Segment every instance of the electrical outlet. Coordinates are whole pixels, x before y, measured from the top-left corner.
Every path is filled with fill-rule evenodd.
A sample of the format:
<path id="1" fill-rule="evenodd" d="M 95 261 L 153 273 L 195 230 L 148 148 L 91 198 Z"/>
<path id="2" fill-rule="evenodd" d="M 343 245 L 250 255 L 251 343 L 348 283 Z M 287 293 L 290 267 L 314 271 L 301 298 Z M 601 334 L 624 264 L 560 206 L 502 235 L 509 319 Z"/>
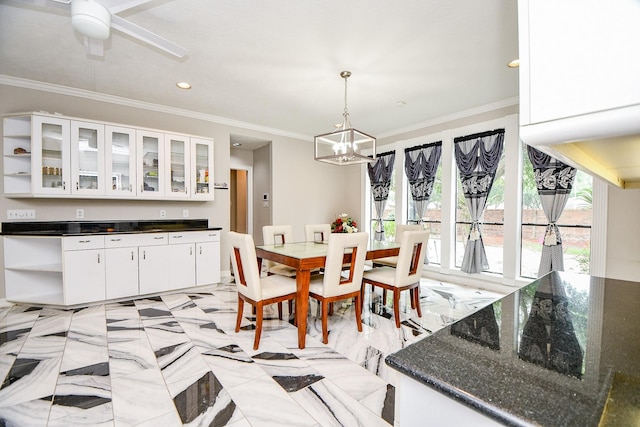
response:
<path id="1" fill-rule="evenodd" d="M 160 218 L 166 218 L 167 214 L 166 215 L 166 211 L 167 210 L 164 209 L 160 210 Z"/>
<path id="2" fill-rule="evenodd" d="M 35 219 L 36 217 L 35 210 L 29 209 L 22 209 L 18 210 L 7 210 L 7 218 L 10 219 Z"/>
<path id="3" fill-rule="evenodd" d="M 81 219 L 84 218 L 84 209 L 76 209 L 76 217 L 77 219 Z"/>
<path id="4" fill-rule="evenodd" d="M 182 216 L 185 218 L 189 217 L 189 210 L 187 209 L 183 209 Z"/>

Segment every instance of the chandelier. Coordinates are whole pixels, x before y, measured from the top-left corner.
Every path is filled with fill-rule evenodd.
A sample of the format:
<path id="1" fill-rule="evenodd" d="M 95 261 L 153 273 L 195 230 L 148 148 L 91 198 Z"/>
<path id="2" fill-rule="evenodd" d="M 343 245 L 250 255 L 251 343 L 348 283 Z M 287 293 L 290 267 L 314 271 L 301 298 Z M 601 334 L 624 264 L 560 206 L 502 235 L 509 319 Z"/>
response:
<path id="1" fill-rule="evenodd" d="M 344 80 L 345 84 L 344 107 L 343 118 L 342 122 L 335 131 L 315 136 L 314 138 L 315 150 L 315 160 L 338 165 L 346 165 L 371 162 L 375 161 L 376 153 L 376 138 L 355 129 L 351 126 L 347 104 L 347 80 L 351 75 L 351 71 L 343 71 L 339 74 Z M 361 154 L 364 151 L 371 151 L 371 157 Z"/>

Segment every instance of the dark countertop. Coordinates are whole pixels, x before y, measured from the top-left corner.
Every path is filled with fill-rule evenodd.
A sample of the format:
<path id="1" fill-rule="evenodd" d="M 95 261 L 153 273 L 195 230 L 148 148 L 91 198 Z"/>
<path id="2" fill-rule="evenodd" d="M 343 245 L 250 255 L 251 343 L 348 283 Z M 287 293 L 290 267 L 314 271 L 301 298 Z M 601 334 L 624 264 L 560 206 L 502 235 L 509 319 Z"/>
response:
<path id="1" fill-rule="evenodd" d="M 23 221 L 2 223 L 2 235 L 47 236 L 79 235 L 96 234 L 127 233 L 152 232 L 165 232 L 209 230 L 221 230 L 221 227 L 208 227 L 208 219 L 189 219 L 187 220 L 141 220 L 119 221 L 55 221 L 29 222 Z"/>
<path id="2" fill-rule="evenodd" d="M 552 272 L 481 310 L 388 357 L 386 363 L 400 372 L 506 425 L 579 426 L 614 425 L 640 425 L 640 283 L 566 273 Z"/>

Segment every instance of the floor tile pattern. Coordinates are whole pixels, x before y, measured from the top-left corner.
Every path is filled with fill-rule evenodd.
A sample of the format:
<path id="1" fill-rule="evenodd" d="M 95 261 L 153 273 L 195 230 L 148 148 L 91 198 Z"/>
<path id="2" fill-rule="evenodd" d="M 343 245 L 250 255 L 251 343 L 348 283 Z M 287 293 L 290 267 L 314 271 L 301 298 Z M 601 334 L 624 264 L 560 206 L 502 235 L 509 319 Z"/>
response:
<path id="1" fill-rule="evenodd" d="M 402 327 L 395 329 L 390 297 L 385 305 L 380 293 L 367 293 L 363 313 L 363 332 L 357 333 L 352 303 L 337 303 L 329 322 L 329 345 L 321 344 L 321 324 L 317 305 L 311 300 L 306 349 L 297 349 L 297 332 L 291 322 L 278 320 L 275 308 L 267 306 L 260 348 L 252 350 L 255 319 L 247 307 L 239 334 L 234 332 L 237 300 L 234 284 L 220 284 L 131 301 L 114 302 L 78 309 L 65 309 L 8 304 L 0 308 L 0 426 L 348 426 L 394 426 L 396 373 L 384 364 L 386 356 L 479 309 L 500 297 L 497 293 L 423 279 L 421 283 L 421 305 L 423 316 L 419 319 L 403 295 L 401 302 Z"/>

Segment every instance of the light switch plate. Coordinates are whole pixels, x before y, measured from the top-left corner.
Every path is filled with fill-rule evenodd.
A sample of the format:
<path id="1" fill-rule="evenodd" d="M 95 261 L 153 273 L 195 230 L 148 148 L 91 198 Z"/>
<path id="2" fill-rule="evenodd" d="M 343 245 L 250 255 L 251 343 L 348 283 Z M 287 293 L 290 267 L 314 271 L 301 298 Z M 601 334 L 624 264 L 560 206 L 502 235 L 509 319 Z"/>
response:
<path id="1" fill-rule="evenodd" d="M 35 219 L 36 217 L 35 210 L 31 209 L 19 209 L 17 210 L 7 210 L 7 219 Z"/>

